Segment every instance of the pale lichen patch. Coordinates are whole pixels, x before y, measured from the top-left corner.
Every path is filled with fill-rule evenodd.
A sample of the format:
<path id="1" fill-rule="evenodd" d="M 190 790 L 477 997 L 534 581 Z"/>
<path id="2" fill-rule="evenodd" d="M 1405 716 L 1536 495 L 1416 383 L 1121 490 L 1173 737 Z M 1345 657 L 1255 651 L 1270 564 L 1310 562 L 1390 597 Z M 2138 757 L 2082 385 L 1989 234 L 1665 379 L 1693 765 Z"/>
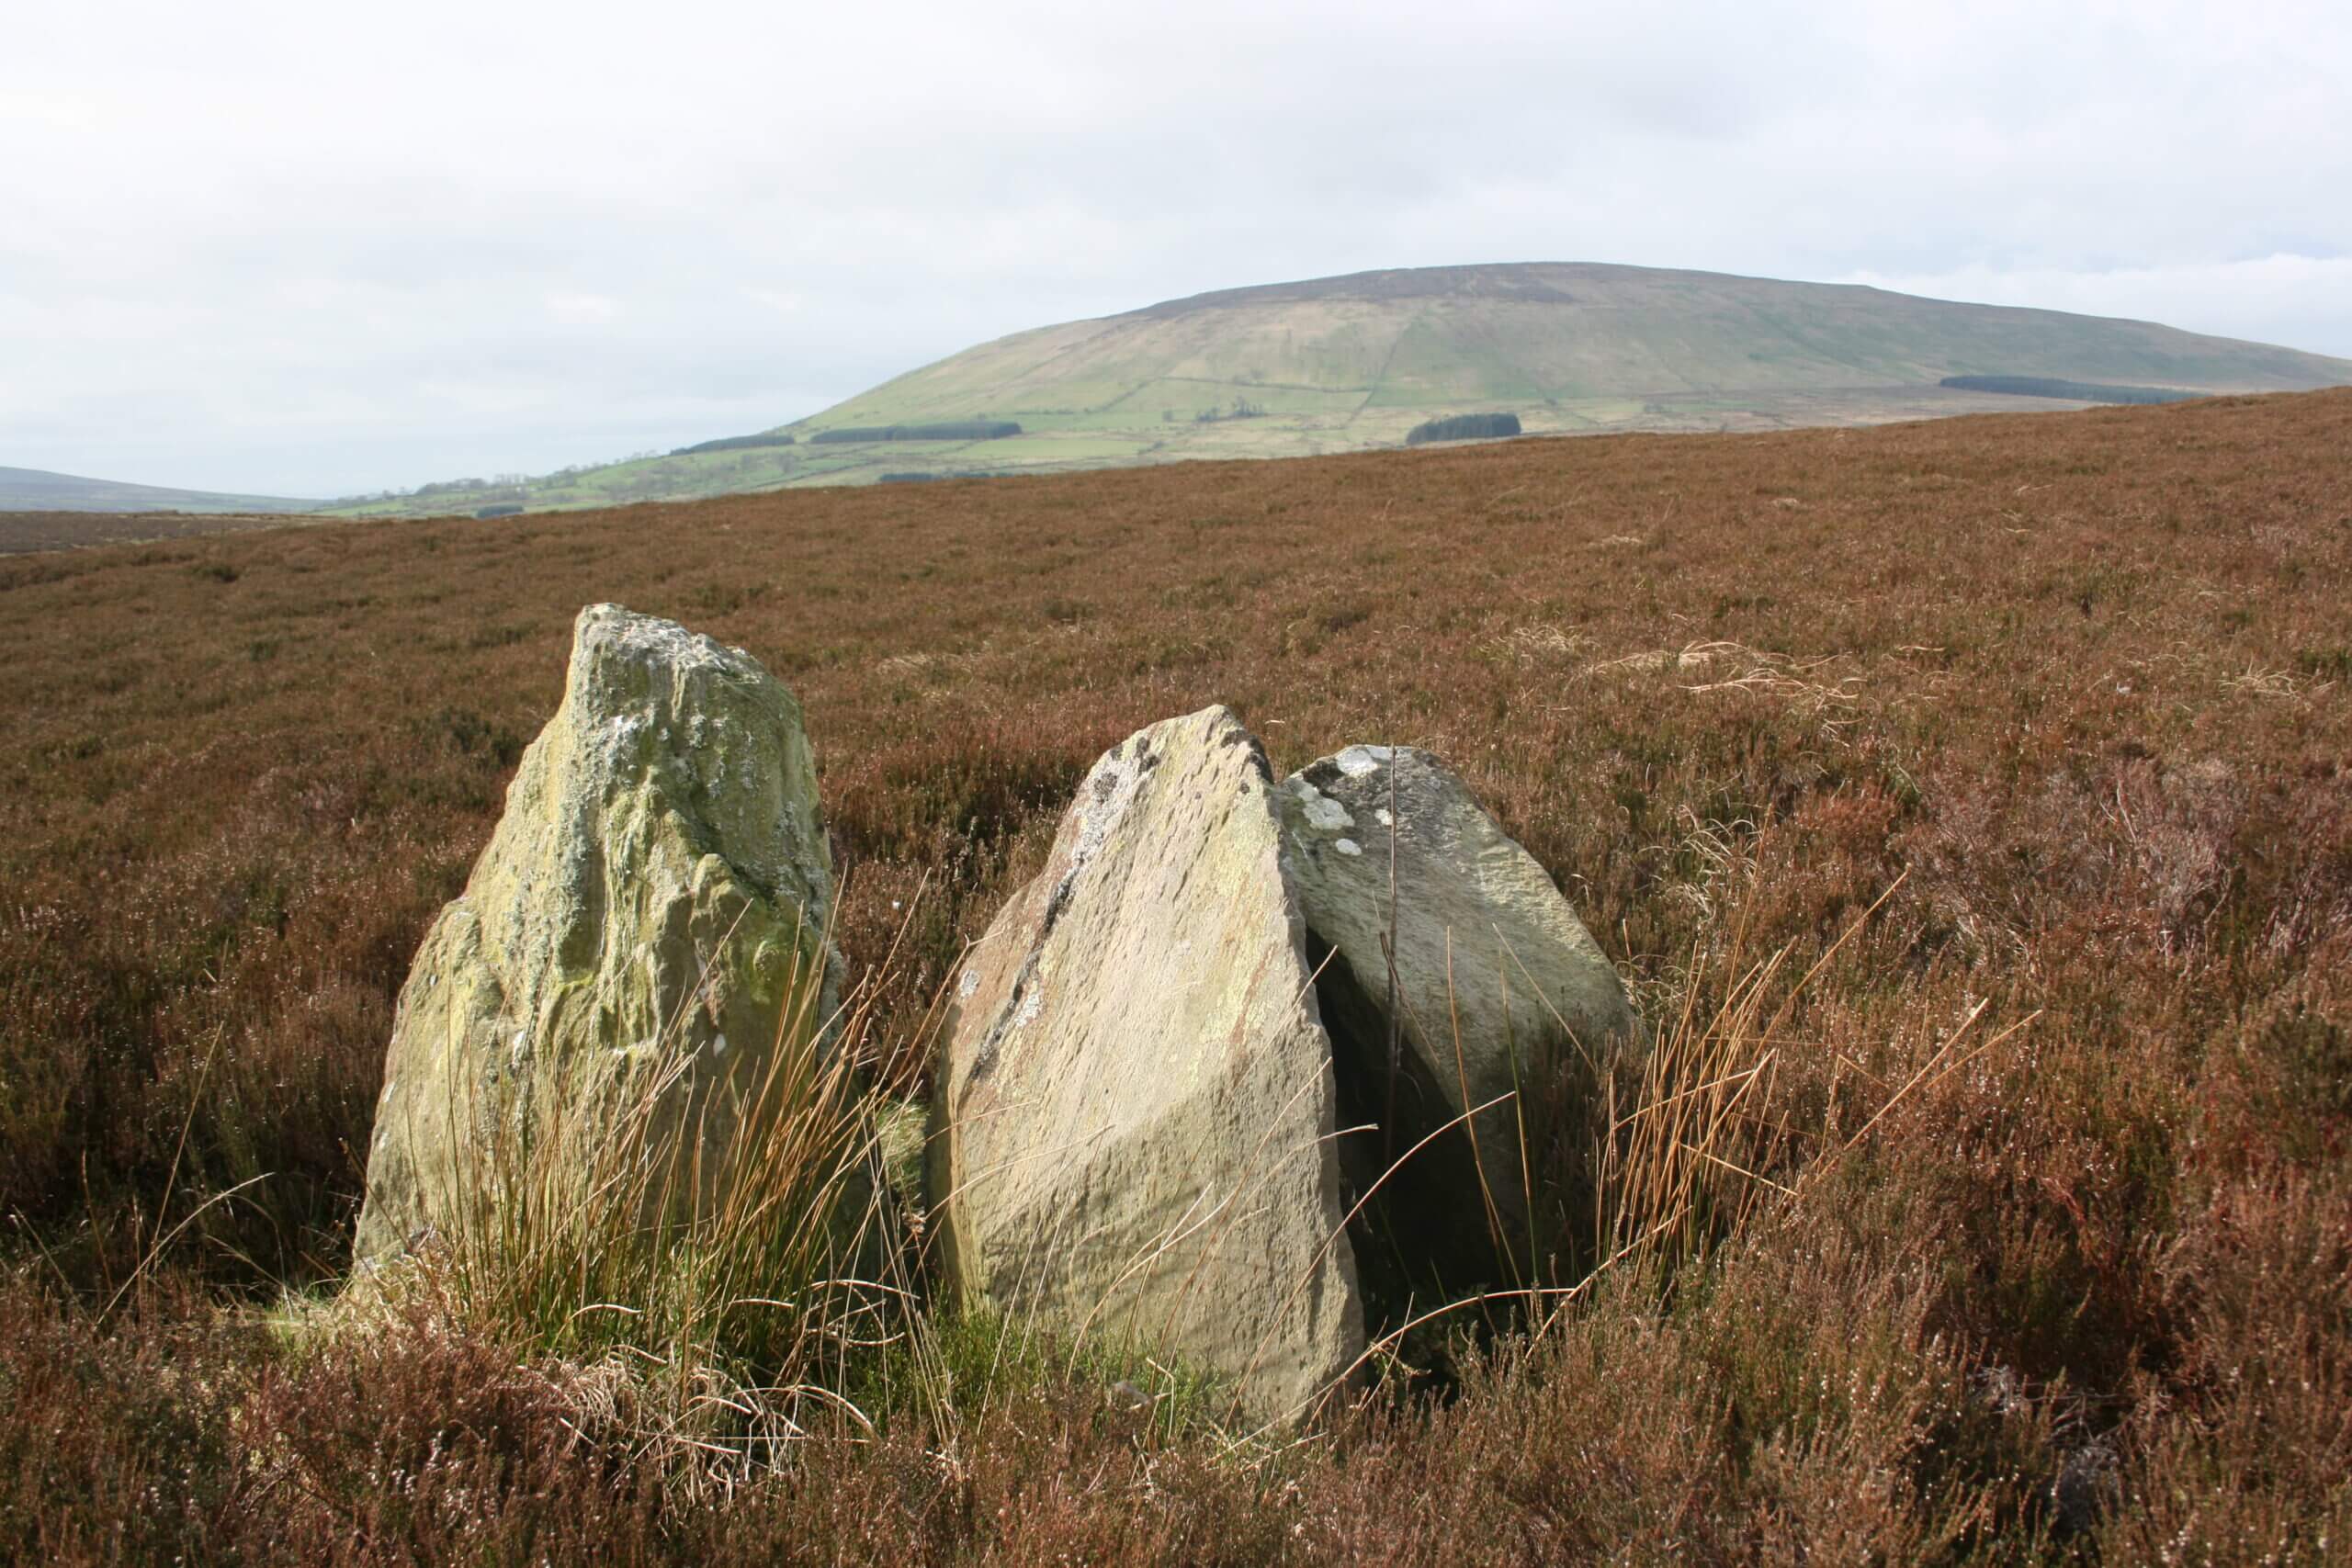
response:
<path id="1" fill-rule="evenodd" d="M 1074 810 L 1079 832 L 1069 858 L 1069 874 L 1073 876 L 1094 857 L 1132 803 L 1151 761 L 1148 751 L 1139 745 L 1134 757 L 1128 757 L 1122 747 L 1101 759 L 1081 785 Z"/>
<path id="2" fill-rule="evenodd" d="M 1337 831 L 1354 826 L 1354 818 L 1342 803 L 1324 794 L 1305 778 L 1294 778 L 1293 792 L 1307 822 L 1315 828 L 1327 831 Z"/>

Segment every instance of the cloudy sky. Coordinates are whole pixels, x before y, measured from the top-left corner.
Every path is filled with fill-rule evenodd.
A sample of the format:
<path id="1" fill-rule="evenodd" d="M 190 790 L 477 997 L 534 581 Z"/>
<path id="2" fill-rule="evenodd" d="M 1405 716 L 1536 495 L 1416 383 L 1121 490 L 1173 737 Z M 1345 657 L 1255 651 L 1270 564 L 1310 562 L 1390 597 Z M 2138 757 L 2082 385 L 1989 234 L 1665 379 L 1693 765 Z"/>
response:
<path id="1" fill-rule="evenodd" d="M 1182 6 L 562 0 L 418 0 L 359 7 L 290 0 L 84 0 L 14 6 L 0 28 L 0 463 L 208 489 L 322 495 L 593 460 L 779 423 L 977 340 L 1204 289 L 1383 266 L 1510 260 L 1600 260 L 1877 285 L 1944 297 L 2124 315 L 2352 356 L 2352 8 L 2336 0 L 1970 0 L 1966 5 L 1687 0 L 1669 6 L 1192 0 Z"/>

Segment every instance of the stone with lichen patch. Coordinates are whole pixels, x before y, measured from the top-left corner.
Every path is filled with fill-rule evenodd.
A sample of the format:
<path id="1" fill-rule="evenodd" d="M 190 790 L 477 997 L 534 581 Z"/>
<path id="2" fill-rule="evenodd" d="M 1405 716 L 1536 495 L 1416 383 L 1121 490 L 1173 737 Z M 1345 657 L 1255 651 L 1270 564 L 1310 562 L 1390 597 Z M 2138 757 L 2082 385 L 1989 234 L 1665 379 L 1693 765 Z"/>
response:
<path id="1" fill-rule="evenodd" d="M 627 1104 L 651 1104 L 648 1132 L 677 1149 L 684 1178 L 669 1190 L 672 1209 L 712 1202 L 719 1161 L 693 1158 L 736 1134 L 747 1093 L 782 1050 L 805 1047 L 837 1003 L 841 961 L 825 939 L 833 888 L 812 757 L 796 699 L 750 656 L 660 620 L 601 604 L 580 613 L 561 707 L 522 758 L 503 816 L 464 888 L 429 929 L 398 1002 L 355 1251 L 365 1261 L 394 1257 L 411 1241 L 508 1202 L 514 1153 L 537 1129 L 560 1123 L 590 1139 Z"/>
<path id="2" fill-rule="evenodd" d="M 1337 952 L 1324 979 L 1325 1016 L 1344 1050 L 1384 1048 L 1390 1026 L 1387 977 L 1393 814 L 1396 1018 L 1407 1051 L 1405 1095 L 1426 1100 L 1409 1132 L 1417 1134 L 1493 1100 L 1502 1103 L 1472 1118 L 1477 1142 L 1467 1179 L 1490 1191 L 1495 1206 L 1485 1227 L 1473 1219 L 1486 1204 L 1475 1187 L 1451 1205 L 1476 1229 L 1497 1230 L 1523 1265 L 1530 1247 L 1517 1089 L 1550 1074 L 1563 1052 L 1582 1051 L 1596 1058 L 1641 1038 L 1621 979 L 1545 871 L 1479 804 L 1464 782 L 1433 755 L 1410 748 L 1351 746 L 1288 777 L 1278 789 L 1295 890 L 1318 947 Z M 1385 1075 L 1385 1062 L 1366 1061 L 1365 1075 Z"/>
<path id="3" fill-rule="evenodd" d="M 1329 1042 L 1319 1022 L 1298 914 L 1282 873 L 1279 829 L 1264 753 L 1227 709 L 1214 708 L 1138 731 L 1095 763 L 1062 820 L 1046 869 L 999 914 L 955 983 L 932 1154 L 933 1213 L 950 1284 L 966 1297 L 1075 1336 L 1145 1342 L 1234 1381 L 1246 1406 L 1272 1418 L 1293 1416 L 1351 1367 L 1365 1339 L 1333 1147 L 1335 1095 Z"/>

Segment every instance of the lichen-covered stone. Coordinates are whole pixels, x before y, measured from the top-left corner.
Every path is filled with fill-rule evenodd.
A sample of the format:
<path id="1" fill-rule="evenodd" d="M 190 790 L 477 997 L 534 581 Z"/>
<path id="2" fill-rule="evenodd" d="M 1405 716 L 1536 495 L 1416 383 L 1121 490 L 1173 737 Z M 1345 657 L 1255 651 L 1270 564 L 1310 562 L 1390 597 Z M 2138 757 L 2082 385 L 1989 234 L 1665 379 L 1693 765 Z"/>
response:
<path id="1" fill-rule="evenodd" d="M 1269 1418 L 1293 1416 L 1351 1367 L 1365 1339 L 1333 1147 L 1335 1098 L 1330 1055 L 1304 957 L 1304 931 L 1284 879 L 1270 773 L 1261 748 L 1227 710 L 1214 708 L 1142 729 L 1097 761 L 1062 820 L 1046 869 L 1000 913 L 956 980 L 932 1153 L 933 1214 L 948 1279 L 967 1298 L 1097 1342 L 1132 1338 L 1235 1380 L 1247 1404 Z"/>
<path id="2" fill-rule="evenodd" d="M 762 1082 L 788 1019 L 821 1026 L 837 1005 L 840 961 L 825 940 L 832 889 L 812 757 L 797 701 L 750 656 L 665 622 L 604 604 L 580 613 L 562 705 L 522 759 L 502 818 L 460 897 L 445 908 L 424 941 L 400 998 L 373 1137 L 356 1252 L 364 1260 L 383 1258 L 452 1220 L 460 1204 L 496 1206 L 523 1143 L 553 1123 L 589 1139 L 627 1103 L 654 1105 L 647 1132 L 681 1151 L 670 1212 L 710 1201 L 722 1160 L 693 1158 L 734 1135 L 749 1088 Z"/>
<path id="3" fill-rule="evenodd" d="M 1318 949 L 1337 950 L 1323 982 L 1326 1018 L 1343 1053 L 1360 1055 L 1356 1081 L 1379 1084 L 1364 1111 L 1374 1120 L 1397 1108 L 1388 1153 L 1401 1156 L 1420 1134 L 1482 1104 L 1502 1100 L 1467 1123 L 1477 1140 L 1474 1159 L 1447 1172 L 1453 1233 L 1504 1241 L 1522 1269 L 1530 1260 L 1526 1179 L 1521 1171 L 1521 1115 L 1539 1113 L 1514 1092 L 1550 1073 L 1564 1052 L 1579 1050 L 1595 1058 L 1640 1038 L 1621 979 L 1542 866 L 1491 818 L 1458 776 L 1425 750 L 1355 745 L 1289 776 L 1278 790 L 1295 891 Z M 1386 1085 L 1385 1050 L 1392 1019 L 1385 942 L 1391 931 L 1391 825 L 1395 847 L 1396 1019 L 1402 1033 L 1398 1081 Z M 1427 1156 L 1435 1165 L 1469 1150 L 1439 1144 Z M 1527 1146 L 1536 1146 L 1545 1129 L 1527 1127 Z"/>

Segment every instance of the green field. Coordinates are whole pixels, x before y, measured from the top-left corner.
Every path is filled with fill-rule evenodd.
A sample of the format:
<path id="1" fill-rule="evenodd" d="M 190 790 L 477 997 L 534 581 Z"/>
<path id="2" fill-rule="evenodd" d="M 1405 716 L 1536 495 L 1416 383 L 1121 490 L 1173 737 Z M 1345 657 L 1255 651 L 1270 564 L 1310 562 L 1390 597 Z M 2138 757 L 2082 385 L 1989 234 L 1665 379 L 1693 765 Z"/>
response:
<path id="1" fill-rule="evenodd" d="M 2352 382 L 2352 362 L 2128 321 L 1931 300 L 1872 289 L 1622 266 L 1531 265 L 1392 271 L 1204 294 L 1107 318 L 1050 325 L 982 344 L 912 371 L 776 432 L 799 438 L 795 446 L 646 459 L 509 488 L 447 489 L 352 507 L 354 513 L 464 512 L 519 501 L 536 509 L 584 507 L 813 485 L 870 482 L 884 472 L 1013 473 L 1190 459 L 1298 456 L 1396 446 L 1424 419 L 1473 412 L 1517 412 L 1529 434 L 1732 431 L 1847 424 L 2083 404 L 1939 387 L 1944 376 L 2020 376 L 2222 393 L 2293 390 Z M 808 443 L 825 430 L 981 418 L 1018 422 L 1020 436 L 983 442 Z"/>

